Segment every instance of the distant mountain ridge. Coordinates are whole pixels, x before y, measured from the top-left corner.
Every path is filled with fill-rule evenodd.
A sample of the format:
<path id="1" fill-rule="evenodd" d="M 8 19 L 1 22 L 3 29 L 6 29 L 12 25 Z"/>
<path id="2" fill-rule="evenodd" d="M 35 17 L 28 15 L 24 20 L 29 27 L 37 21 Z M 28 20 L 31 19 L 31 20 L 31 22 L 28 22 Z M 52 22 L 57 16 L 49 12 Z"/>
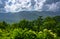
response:
<path id="1" fill-rule="evenodd" d="M 40 11 L 42 12 L 38 11 L 22 11 L 20 12 L 14 13 L 8 12 L 10 13 L 0 13 L 0 21 L 5 21 L 10 23 L 13 22 L 18 22 L 23 19 L 32 20 L 36 19 L 40 16 L 46 17 L 47 16 L 60 16 L 60 12 L 56 12 L 46 11 Z"/>

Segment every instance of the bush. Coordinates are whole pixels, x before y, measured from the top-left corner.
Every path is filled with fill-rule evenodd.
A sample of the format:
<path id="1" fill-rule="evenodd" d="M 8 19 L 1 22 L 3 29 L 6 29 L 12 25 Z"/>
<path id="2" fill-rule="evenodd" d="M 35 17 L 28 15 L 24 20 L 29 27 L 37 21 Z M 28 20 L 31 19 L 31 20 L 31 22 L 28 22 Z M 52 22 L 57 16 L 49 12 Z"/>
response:
<path id="1" fill-rule="evenodd" d="M 15 39 L 57 39 L 57 35 L 55 33 L 51 32 L 51 30 L 44 29 L 43 31 L 37 32 L 30 30 L 24 29 L 26 30 L 18 29 L 14 29 L 12 35 L 11 34 L 12 37 L 10 38 Z"/>

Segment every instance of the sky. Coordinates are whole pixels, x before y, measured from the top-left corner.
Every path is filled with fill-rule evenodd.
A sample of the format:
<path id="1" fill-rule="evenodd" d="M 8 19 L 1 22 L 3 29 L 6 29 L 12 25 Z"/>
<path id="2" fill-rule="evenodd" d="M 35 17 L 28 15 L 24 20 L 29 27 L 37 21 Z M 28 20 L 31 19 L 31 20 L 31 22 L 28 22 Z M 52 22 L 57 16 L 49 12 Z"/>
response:
<path id="1" fill-rule="evenodd" d="M 27 11 L 54 11 L 52 12 L 60 11 L 60 0 L 0 0 L 0 12 L 14 12 Z"/>

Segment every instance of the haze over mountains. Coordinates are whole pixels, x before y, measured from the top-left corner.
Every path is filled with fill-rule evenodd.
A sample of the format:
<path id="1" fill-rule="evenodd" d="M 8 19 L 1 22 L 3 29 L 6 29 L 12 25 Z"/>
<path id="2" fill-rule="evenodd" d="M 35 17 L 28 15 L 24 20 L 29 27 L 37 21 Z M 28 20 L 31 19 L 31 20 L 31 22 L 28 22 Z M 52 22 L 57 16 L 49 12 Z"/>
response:
<path id="1" fill-rule="evenodd" d="M 14 22 L 18 22 L 23 19 L 32 20 L 36 19 L 40 16 L 46 17 L 47 16 L 60 16 L 60 12 L 56 12 L 48 11 L 40 11 L 42 12 L 38 11 L 20 11 L 22 12 L 12 13 L 11 12 L 5 13 L 0 13 L 0 21 L 5 21 L 10 23 Z"/>
<path id="2" fill-rule="evenodd" d="M 60 0 L 0 0 L 0 21 L 6 21 L 10 23 L 13 22 L 18 22 L 20 20 L 25 19 L 29 20 L 33 20 L 38 18 L 38 16 L 44 16 L 42 17 L 51 16 L 60 16 Z"/>

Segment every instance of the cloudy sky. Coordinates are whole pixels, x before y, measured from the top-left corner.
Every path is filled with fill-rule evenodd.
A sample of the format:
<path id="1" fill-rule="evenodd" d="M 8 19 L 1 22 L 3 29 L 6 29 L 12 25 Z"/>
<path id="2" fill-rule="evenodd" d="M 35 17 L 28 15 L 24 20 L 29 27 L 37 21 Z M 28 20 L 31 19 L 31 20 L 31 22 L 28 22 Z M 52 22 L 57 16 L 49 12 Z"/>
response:
<path id="1" fill-rule="evenodd" d="M 0 0 L 0 12 L 13 12 L 26 11 L 55 11 L 53 12 L 57 11 L 60 11 L 60 0 Z"/>

